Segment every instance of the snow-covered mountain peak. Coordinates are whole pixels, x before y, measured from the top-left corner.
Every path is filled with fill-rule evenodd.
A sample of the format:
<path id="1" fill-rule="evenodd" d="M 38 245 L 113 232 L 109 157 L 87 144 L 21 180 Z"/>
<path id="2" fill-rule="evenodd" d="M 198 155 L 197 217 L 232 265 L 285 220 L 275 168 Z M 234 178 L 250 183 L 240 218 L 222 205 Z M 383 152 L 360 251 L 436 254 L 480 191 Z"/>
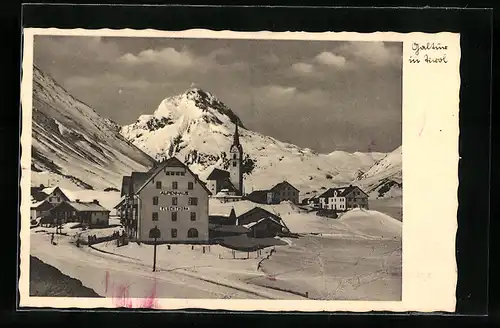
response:
<path id="1" fill-rule="evenodd" d="M 190 88 L 183 93 L 175 96 L 165 98 L 160 104 L 157 110 L 150 116 L 144 115 L 139 119 L 138 123 L 150 120 L 155 121 L 164 121 L 165 124 L 169 121 L 176 121 L 180 119 L 187 121 L 197 120 L 201 120 L 209 124 L 220 125 L 237 124 L 242 127 L 244 126 L 238 116 L 220 100 L 212 94 L 199 88 Z"/>
<path id="2" fill-rule="evenodd" d="M 319 154 L 309 149 L 290 144 L 245 128 L 235 113 L 214 95 L 199 88 L 191 88 L 182 94 L 164 99 L 152 115 L 141 115 L 135 123 L 122 127 L 121 132 L 125 138 L 154 158 L 160 160 L 174 155 L 181 159 L 202 178 L 206 178 L 213 168 L 228 169 L 229 162 L 227 155 L 232 144 L 236 123 L 239 127 L 239 138 L 244 154 L 243 167 L 246 193 L 256 189 L 269 188 L 285 179 L 304 192 L 318 190 L 329 187 L 349 183 L 361 175 L 386 154 L 376 153 L 350 153 L 339 151 L 328 154 Z"/>

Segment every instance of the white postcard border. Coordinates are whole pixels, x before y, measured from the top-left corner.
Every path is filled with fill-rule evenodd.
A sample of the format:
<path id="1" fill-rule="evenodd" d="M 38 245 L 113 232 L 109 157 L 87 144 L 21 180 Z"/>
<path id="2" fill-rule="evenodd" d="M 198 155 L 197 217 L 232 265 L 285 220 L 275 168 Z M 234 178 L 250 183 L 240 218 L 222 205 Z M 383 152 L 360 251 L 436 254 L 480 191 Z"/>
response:
<path id="1" fill-rule="evenodd" d="M 460 77 L 459 73 L 460 55 L 460 35 L 451 33 L 407 33 L 379 32 L 366 34 L 347 32 L 328 32 L 320 33 L 298 32 L 249 32 L 215 31 L 197 29 L 175 32 L 125 29 L 121 30 L 102 29 L 98 30 L 73 29 L 68 30 L 26 28 L 24 32 L 21 96 L 22 109 L 21 200 L 20 209 L 22 218 L 29 218 L 32 105 L 33 41 L 34 35 L 67 35 L 149 37 L 303 40 L 390 41 L 403 41 L 403 216 L 403 274 L 402 302 L 364 301 L 268 300 L 158 299 L 160 309 L 176 309 L 195 308 L 215 310 L 219 309 L 239 311 L 263 310 L 268 311 L 352 311 L 356 312 L 379 311 L 416 311 L 425 312 L 438 311 L 455 312 L 457 272 L 455 256 L 455 241 L 457 228 L 458 192 L 458 141 L 459 131 L 458 122 Z M 21 218 L 20 270 L 19 290 L 21 307 L 84 308 L 116 308 L 111 299 L 48 297 L 29 297 L 29 267 L 30 233 L 29 220 Z M 434 54 L 446 54 L 446 63 L 425 64 L 422 50 L 419 64 L 410 64 L 409 59 L 416 56 L 414 50 L 415 43 L 422 45 L 433 43 L 448 46 L 443 50 L 438 50 Z"/>

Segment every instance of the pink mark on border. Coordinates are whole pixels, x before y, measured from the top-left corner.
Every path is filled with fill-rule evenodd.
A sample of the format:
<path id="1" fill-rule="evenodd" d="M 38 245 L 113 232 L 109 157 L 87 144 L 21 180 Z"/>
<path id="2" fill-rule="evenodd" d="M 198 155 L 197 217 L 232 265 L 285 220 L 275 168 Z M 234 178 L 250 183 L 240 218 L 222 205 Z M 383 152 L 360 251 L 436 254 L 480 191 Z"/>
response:
<path id="1" fill-rule="evenodd" d="M 105 280 L 105 288 L 106 296 L 108 296 L 108 290 L 111 290 L 111 297 L 115 306 L 123 308 L 147 308 L 154 309 L 159 307 L 157 300 L 156 292 L 157 283 L 155 278 L 152 289 L 149 294 L 149 296 L 143 299 L 139 299 L 141 304 L 134 304 L 133 299 L 130 297 L 129 292 L 130 285 L 119 284 L 115 285 L 114 281 L 110 283 L 110 275 L 108 271 L 106 271 Z"/>

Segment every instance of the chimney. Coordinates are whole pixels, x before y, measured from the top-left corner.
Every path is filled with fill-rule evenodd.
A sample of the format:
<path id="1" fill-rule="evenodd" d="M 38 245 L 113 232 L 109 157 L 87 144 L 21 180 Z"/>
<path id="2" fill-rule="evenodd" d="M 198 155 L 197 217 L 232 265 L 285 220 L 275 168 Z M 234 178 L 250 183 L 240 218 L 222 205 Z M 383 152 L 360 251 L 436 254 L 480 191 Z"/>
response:
<path id="1" fill-rule="evenodd" d="M 95 204 L 99 204 L 99 201 L 97 199 L 93 199 L 93 203 Z"/>

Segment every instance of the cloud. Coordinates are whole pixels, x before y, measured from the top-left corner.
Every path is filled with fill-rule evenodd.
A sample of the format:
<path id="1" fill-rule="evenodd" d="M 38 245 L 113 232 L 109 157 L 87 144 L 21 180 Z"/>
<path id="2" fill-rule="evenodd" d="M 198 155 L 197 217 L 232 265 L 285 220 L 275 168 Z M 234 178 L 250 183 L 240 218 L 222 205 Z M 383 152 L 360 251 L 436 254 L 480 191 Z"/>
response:
<path id="1" fill-rule="evenodd" d="M 288 111 L 292 109 L 301 110 L 305 108 L 313 108 L 319 106 L 326 106 L 329 102 L 330 96 L 327 92 L 318 89 L 300 90 L 295 87 L 279 85 L 265 85 L 267 86 L 257 87 L 254 90 L 254 94 L 258 95 L 258 101 L 264 106 L 268 108 L 282 108 Z"/>
<path id="2" fill-rule="evenodd" d="M 131 67 L 148 67 L 151 69 L 157 69 L 161 70 L 168 69 L 168 73 L 183 73 L 189 70 L 198 73 L 206 73 L 215 70 L 226 70 L 239 71 L 247 68 L 249 64 L 242 62 L 231 62 L 226 59 L 232 54 L 231 50 L 223 48 L 217 49 L 204 56 L 197 55 L 187 49 L 177 50 L 172 47 L 156 50 L 150 49 L 141 51 L 136 55 L 128 53 L 119 58 L 118 63 Z"/>
<path id="3" fill-rule="evenodd" d="M 260 58 L 266 63 L 271 64 L 279 64 L 280 62 L 280 61 L 279 57 L 274 54 L 275 53 L 271 53 L 269 54 L 264 55 Z"/>
<path id="4" fill-rule="evenodd" d="M 300 63 L 296 63 L 291 66 L 292 70 L 296 71 L 295 72 L 308 74 L 313 72 L 314 70 L 314 69 L 313 65 L 307 63 L 299 62 Z"/>
<path id="5" fill-rule="evenodd" d="M 338 67 L 342 67 L 346 65 L 346 58 L 342 56 L 336 55 L 330 52 L 322 52 L 315 57 L 315 60 L 319 63 L 325 65 Z"/>
<path id="6" fill-rule="evenodd" d="M 382 42 L 367 41 L 365 42 L 349 42 L 343 45 L 339 50 L 349 56 L 366 61 L 367 62 L 376 66 L 396 65 L 400 66 L 402 58 L 402 48 L 398 42 L 393 45 Z"/>
<path id="7" fill-rule="evenodd" d="M 120 56 L 119 48 L 114 43 L 104 41 L 101 37 L 87 36 L 35 36 L 34 43 L 35 57 L 42 57 L 46 56 L 51 57 L 53 61 L 65 60 L 78 58 L 79 59 L 103 62 L 114 60 Z"/>
<path id="8" fill-rule="evenodd" d="M 143 79 L 129 79 L 123 76 L 116 74 L 105 73 L 105 74 L 93 76 L 73 76 L 68 78 L 64 81 L 64 85 L 70 88 L 100 88 L 103 86 L 107 87 L 112 86 L 118 89 L 144 89 L 150 87 L 152 83 Z"/>
<path id="9" fill-rule="evenodd" d="M 120 62 L 133 65 L 142 64 L 156 64 L 168 66 L 174 66 L 183 68 L 186 67 L 191 67 L 195 65 L 202 64 L 206 59 L 201 57 L 197 58 L 187 50 L 179 51 L 170 47 L 159 50 L 150 49 L 141 51 L 139 54 L 135 55 L 128 53 L 122 56 L 119 60 Z"/>

